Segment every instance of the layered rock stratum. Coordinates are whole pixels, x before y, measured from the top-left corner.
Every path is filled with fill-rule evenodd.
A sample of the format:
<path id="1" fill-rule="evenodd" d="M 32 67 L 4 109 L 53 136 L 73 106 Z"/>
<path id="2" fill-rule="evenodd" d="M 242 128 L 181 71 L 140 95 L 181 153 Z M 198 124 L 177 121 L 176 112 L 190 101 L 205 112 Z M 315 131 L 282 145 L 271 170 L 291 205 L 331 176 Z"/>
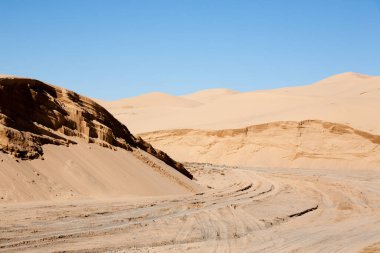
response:
<path id="1" fill-rule="evenodd" d="M 237 166 L 291 168 L 314 168 L 323 169 L 327 168 L 344 169 L 364 169 L 380 167 L 380 136 L 363 131 L 341 124 L 317 120 L 306 120 L 302 121 L 289 121 L 273 122 L 236 129 L 212 130 L 203 130 L 185 129 L 157 131 L 141 134 L 142 137 L 157 147 L 172 155 L 174 159 L 184 162 L 190 161 L 195 162 Z"/>

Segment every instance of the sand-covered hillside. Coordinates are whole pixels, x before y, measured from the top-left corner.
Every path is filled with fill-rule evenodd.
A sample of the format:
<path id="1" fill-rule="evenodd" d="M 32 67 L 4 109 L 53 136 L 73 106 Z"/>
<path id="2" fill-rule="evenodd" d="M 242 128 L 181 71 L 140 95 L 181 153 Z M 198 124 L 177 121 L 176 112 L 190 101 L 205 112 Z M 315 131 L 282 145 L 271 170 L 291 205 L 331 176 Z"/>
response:
<path id="1" fill-rule="evenodd" d="M 196 191 L 198 186 L 191 181 L 192 175 L 184 168 L 182 164 L 175 161 L 163 152 L 157 150 L 140 138 L 134 137 L 124 125 L 117 120 L 105 109 L 95 102 L 74 92 L 58 87 L 46 84 L 37 80 L 7 76 L 1 76 L 0 81 L 0 171 L 2 182 L 0 189 L 1 201 L 20 201 L 78 197 L 97 197 L 110 195 L 114 196 L 137 195 L 177 194 Z"/>
<path id="2" fill-rule="evenodd" d="M 140 135 L 155 146 L 166 151 L 179 161 L 188 162 L 213 163 L 223 165 L 237 166 L 291 168 L 316 168 L 323 169 L 330 168 L 341 169 L 380 168 L 380 136 L 357 130 L 345 125 L 314 120 L 297 122 L 292 121 L 276 122 L 251 126 L 239 129 L 211 130 L 190 130 L 192 129 L 157 131 Z"/>

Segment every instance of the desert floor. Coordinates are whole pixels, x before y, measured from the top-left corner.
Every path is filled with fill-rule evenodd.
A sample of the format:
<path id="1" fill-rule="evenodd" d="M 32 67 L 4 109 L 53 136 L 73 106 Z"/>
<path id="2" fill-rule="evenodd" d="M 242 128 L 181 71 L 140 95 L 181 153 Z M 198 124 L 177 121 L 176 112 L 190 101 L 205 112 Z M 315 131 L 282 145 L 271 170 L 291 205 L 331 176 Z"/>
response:
<path id="1" fill-rule="evenodd" d="M 73 251 L 92 252 L 102 251 L 125 252 L 292 252 L 380 252 L 380 170 L 290 169 L 251 168 L 218 166 L 209 164 L 187 164 L 199 183 L 205 186 L 207 191 L 193 195 L 133 199 L 95 200 L 60 202 L 40 202 L 9 204 L 0 204 L 0 251 L 51 252 Z"/>

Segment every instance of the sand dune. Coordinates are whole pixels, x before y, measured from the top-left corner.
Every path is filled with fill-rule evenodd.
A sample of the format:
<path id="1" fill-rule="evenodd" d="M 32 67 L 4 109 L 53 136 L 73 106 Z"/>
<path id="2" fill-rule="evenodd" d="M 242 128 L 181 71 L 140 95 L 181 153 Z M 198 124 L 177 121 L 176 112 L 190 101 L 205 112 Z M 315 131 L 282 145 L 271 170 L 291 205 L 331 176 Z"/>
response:
<path id="1" fill-rule="evenodd" d="M 160 105 L 161 101 L 142 108 L 135 108 L 132 103 L 124 108 L 117 101 L 104 104 L 121 122 L 126 122 L 133 133 L 140 133 L 159 130 L 187 128 L 194 129 L 206 129 L 210 130 L 234 128 L 241 128 L 251 125 L 277 121 L 300 121 L 308 119 L 315 119 L 343 124 L 375 134 L 380 134 L 380 118 L 376 117 L 380 102 L 378 98 L 380 91 L 380 77 L 374 77 L 351 73 L 346 73 L 334 76 L 313 84 L 305 86 L 263 91 L 245 92 L 240 93 L 220 91 L 222 92 L 205 91 L 195 94 L 180 97 L 202 104 L 186 107 L 173 105 L 164 107 Z M 207 99 L 209 93 L 213 99 Z"/>
<path id="2" fill-rule="evenodd" d="M 297 122 L 276 122 L 252 126 L 240 129 L 218 130 L 170 130 L 147 133 L 141 135 L 144 139 L 173 156 L 177 160 L 184 162 L 198 162 L 237 166 L 292 168 L 317 168 L 321 169 L 330 168 L 341 169 L 380 168 L 380 136 L 370 134 L 344 125 L 314 120 Z"/>
<path id="3" fill-rule="evenodd" d="M 163 93 L 159 92 L 150 93 L 135 97 L 127 98 L 109 102 L 108 107 L 113 108 L 139 108 L 144 107 L 161 106 L 182 107 L 186 108 L 187 107 L 191 107 L 201 105 L 198 102 L 184 98 L 178 97 Z"/>
<path id="4" fill-rule="evenodd" d="M 135 195 L 154 195 L 181 194 L 195 192 L 201 188 L 189 179 L 193 177 L 181 164 L 175 161 L 162 151 L 157 150 L 140 138 L 134 137 L 125 126 L 118 121 L 105 109 L 91 100 L 76 93 L 35 80 L 25 78 L 3 77 L 0 81 L 0 173 L 2 182 L 0 186 L 0 192 L 1 202 L 6 202 L 74 198 L 92 198 Z"/>
<path id="5" fill-rule="evenodd" d="M 380 78 L 349 72 L 330 77 L 310 85 L 298 87 L 291 87 L 265 91 L 237 92 L 221 89 L 202 91 L 180 97 L 202 103 L 202 105 L 184 108 L 173 106 L 162 109 L 158 104 L 143 108 L 127 108 L 116 111 L 111 108 L 111 112 L 122 121 L 129 122 L 133 131 L 179 160 L 189 162 L 206 162 L 231 165 L 318 168 L 346 168 L 379 167 L 378 144 L 372 142 L 360 135 L 354 134 L 362 131 L 369 136 L 380 136 L 380 118 L 375 116 L 380 105 Z M 349 133 L 341 134 L 327 129 L 326 125 L 341 129 L 350 129 Z M 269 128 L 265 131 L 257 131 L 263 124 Z M 231 136 L 218 136 L 222 133 L 233 133 Z"/>
<path id="6" fill-rule="evenodd" d="M 182 96 L 182 97 L 190 100 L 199 102 L 203 104 L 208 103 L 214 100 L 221 99 L 231 95 L 237 94 L 240 92 L 232 90 L 221 88 L 216 88 L 214 89 L 202 90 L 194 93 Z"/>
<path id="7" fill-rule="evenodd" d="M 282 93 L 289 93 L 294 95 L 324 97 L 343 97 L 348 98 L 352 97 L 376 95 L 380 90 L 380 77 L 371 76 L 350 72 L 346 72 L 348 73 L 339 74 L 325 79 L 314 84 L 309 86 L 284 88 L 274 90 L 271 92 Z"/>

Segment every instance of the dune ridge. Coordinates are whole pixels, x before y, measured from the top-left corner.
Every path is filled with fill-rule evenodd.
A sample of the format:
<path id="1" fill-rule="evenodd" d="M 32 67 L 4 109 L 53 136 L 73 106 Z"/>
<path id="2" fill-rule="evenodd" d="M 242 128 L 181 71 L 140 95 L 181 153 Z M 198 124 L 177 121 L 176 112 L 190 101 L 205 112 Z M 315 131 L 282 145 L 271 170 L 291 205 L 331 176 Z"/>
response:
<path id="1" fill-rule="evenodd" d="M 223 89 L 219 90 L 210 89 L 193 94 L 182 96 L 180 98 L 199 103 L 201 105 L 184 107 L 173 105 L 161 106 L 159 101 L 144 107 L 134 107 L 132 102 L 127 107 L 112 101 L 104 105 L 117 118 L 122 122 L 127 123 L 130 130 L 135 134 L 159 130 L 191 128 L 211 130 L 237 128 L 277 121 L 300 121 L 310 119 L 317 119 L 329 122 L 334 122 L 346 125 L 374 134 L 380 134 L 380 118 L 374 116 L 380 106 L 380 76 L 368 76 L 349 72 L 336 75 L 306 86 L 288 87 L 279 89 L 244 92 L 228 92 Z M 137 101 L 139 97 L 133 99 Z"/>
<path id="2" fill-rule="evenodd" d="M 234 90 L 222 88 L 214 88 L 212 89 L 202 90 L 197 92 L 181 96 L 183 98 L 185 98 L 189 100 L 196 101 L 200 103 L 205 103 L 209 102 L 213 100 L 219 99 L 223 97 L 232 95 L 240 93 L 240 92 Z"/>

